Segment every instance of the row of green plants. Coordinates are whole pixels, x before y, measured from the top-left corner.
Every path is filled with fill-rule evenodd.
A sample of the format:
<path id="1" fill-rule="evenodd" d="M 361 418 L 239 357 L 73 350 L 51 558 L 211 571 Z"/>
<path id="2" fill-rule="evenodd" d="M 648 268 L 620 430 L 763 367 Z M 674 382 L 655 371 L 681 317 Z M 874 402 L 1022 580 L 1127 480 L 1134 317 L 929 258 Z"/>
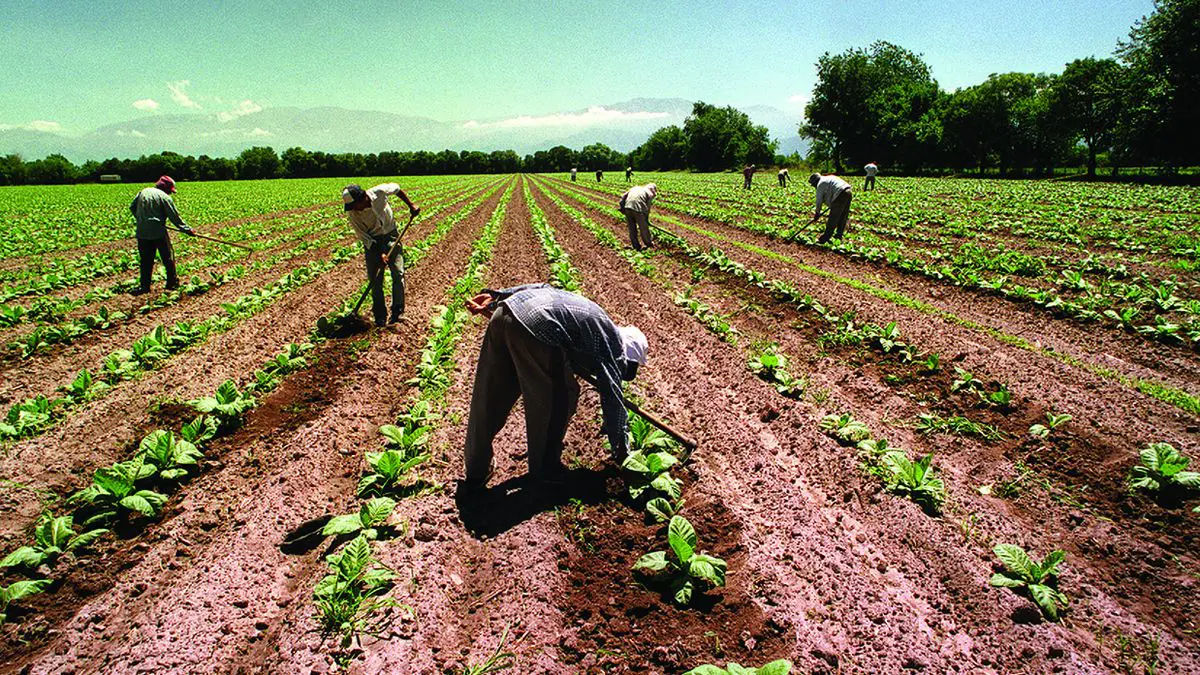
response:
<path id="1" fill-rule="evenodd" d="M 131 458 L 94 471 L 92 483 L 62 501 L 69 512 L 56 515 L 47 507 L 33 528 L 32 541 L 0 559 L 0 567 L 9 573 L 20 573 L 28 578 L 0 588 L 0 623 L 4 622 L 10 603 L 52 589 L 57 580 L 51 576 L 63 558 L 74 558 L 88 553 L 91 546 L 115 527 L 137 527 L 160 516 L 171 495 L 201 471 L 205 448 L 213 439 L 229 434 L 241 425 L 246 413 L 256 405 L 258 396 L 265 395 L 278 386 L 282 378 L 309 365 L 306 355 L 314 346 L 310 343 L 291 343 L 254 373 L 255 379 L 240 391 L 233 380 L 223 382 L 212 395 L 187 402 L 199 415 L 176 431 L 155 429 L 142 439 Z"/>
<path id="2" fill-rule="evenodd" d="M 522 181 L 523 190 L 530 217 L 530 224 L 542 248 L 549 265 L 551 284 L 566 291 L 575 292 L 579 291 L 578 270 L 573 267 L 569 257 L 555 238 L 553 228 L 547 221 L 543 212 L 533 199 L 528 181 Z"/>
<path id="3" fill-rule="evenodd" d="M 222 313 L 200 322 L 180 321 L 170 328 L 160 326 L 147 335 L 133 342 L 129 349 L 119 349 L 106 356 L 96 374 L 85 368 L 69 383 L 59 388 L 65 396 L 51 398 L 41 394 L 14 405 L 0 422 L 0 440 L 11 440 L 31 437 L 41 434 L 66 415 L 70 409 L 102 397 L 117 383 L 134 378 L 157 367 L 165 360 L 215 335 L 228 331 L 244 320 L 262 311 L 281 296 L 300 287 L 337 266 L 359 255 L 362 249 L 357 243 L 335 249 L 330 258 L 316 260 L 289 273 L 264 289 L 255 289 L 231 302 L 222 304 Z M 459 220 L 469 214 L 472 207 L 467 206 L 450 219 L 454 222 L 442 223 L 425 241 L 436 242 Z M 423 255 L 429 248 L 421 242 L 414 246 L 415 255 Z"/>
<path id="4" fill-rule="evenodd" d="M 666 548 L 643 554 L 631 568 L 648 587 L 663 591 L 679 607 L 689 606 L 697 595 L 708 589 L 726 586 L 727 562 L 699 548 L 699 537 L 693 524 L 680 513 L 685 504 L 682 482 L 671 471 L 681 466 L 681 448 L 675 440 L 635 413 L 629 413 L 629 451 L 621 465 L 629 498 L 642 508 L 646 522 L 666 525 Z M 654 276 L 654 266 L 643 253 L 626 249 L 617 237 L 560 199 L 553 191 L 543 190 L 544 194 L 569 216 L 614 250 L 628 253 L 627 259 L 635 270 L 647 276 Z M 758 673 L 762 675 L 787 675 L 793 665 L 787 660 L 778 660 L 755 669 L 730 662 L 725 668 L 706 663 L 687 672 L 698 675 L 721 674 L 741 675 Z M 704 323 L 720 321 L 720 317 L 708 307 L 681 293 L 675 300 Z M 716 331 L 729 340 L 736 340 L 736 330 Z M 578 270 L 574 270 L 574 287 L 582 287 Z M 546 223 L 552 237 L 554 230 Z"/>
<path id="5" fill-rule="evenodd" d="M 313 599 L 317 622 L 325 636 L 338 636 L 341 652 L 334 657 L 344 661 L 345 652 L 363 635 L 379 636 L 385 620 L 382 609 L 405 606 L 387 595 L 399 575 L 378 560 L 371 543 L 393 527 L 388 522 L 400 497 L 413 496 L 434 487 L 412 477 L 412 471 L 431 458 L 427 448 L 455 368 L 454 351 L 469 318 L 464 302 L 479 289 L 504 219 L 512 188 L 508 186 L 472 249 L 466 270 L 448 293 L 447 304 L 437 306 L 430 325 L 430 335 L 419 356 L 416 376 L 407 382 L 418 391 L 408 408 L 394 423 L 379 427 L 384 440 L 383 449 L 365 453 L 365 466 L 357 488 L 357 495 L 364 500 L 357 511 L 333 518 L 324 527 L 323 534 L 354 538 L 342 549 L 327 556 L 328 573 L 314 586 Z M 418 248 L 409 264 L 415 264 L 431 247 Z M 495 189 L 459 213 L 464 217 Z M 430 236 L 443 237 L 448 229 Z"/>

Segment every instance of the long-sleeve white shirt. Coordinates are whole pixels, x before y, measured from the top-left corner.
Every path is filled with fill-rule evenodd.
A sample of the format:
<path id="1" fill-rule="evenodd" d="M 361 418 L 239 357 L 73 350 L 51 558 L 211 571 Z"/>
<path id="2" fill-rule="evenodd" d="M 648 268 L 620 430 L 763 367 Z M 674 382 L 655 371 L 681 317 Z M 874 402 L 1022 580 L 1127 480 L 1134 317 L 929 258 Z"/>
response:
<path id="1" fill-rule="evenodd" d="M 815 211 L 819 212 L 822 205 L 827 204 L 832 205 L 833 201 L 844 192 L 851 189 L 850 184 L 844 180 L 834 175 L 821 176 L 816 186 L 816 200 Z"/>
<path id="2" fill-rule="evenodd" d="M 388 195 L 395 195 L 401 193 L 401 187 L 396 183 L 385 183 L 373 187 L 365 191 L 371 204 L 368 208 L 356 211 L 352 210 L 346 212 L 350 223 L 356 234 L 365 247 L 370 247 L 375 240 L 396 231 L 395 219 L 392 208 L 387 199 Z"/>
<path id="3" fill-rule="evenodd" d="M 648 186 L 635 186 L 626 191 L 622 196 L 621 203 L 621 208 L 633 212 L 649 214 L 655 194 Z"/>
<path id="4" fill-rule="evenodd" d="M 868 163 L 864 168 L 866 175 L 871 177 L 876 176 L 879 170 L 878 166 L 873 163 Z"/>

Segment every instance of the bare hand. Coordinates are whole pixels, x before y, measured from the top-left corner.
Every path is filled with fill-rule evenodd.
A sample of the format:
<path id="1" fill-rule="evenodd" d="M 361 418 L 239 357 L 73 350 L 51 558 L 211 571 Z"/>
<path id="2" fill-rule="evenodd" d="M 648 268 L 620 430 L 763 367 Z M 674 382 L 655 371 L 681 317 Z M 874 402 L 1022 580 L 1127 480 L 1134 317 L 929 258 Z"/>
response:
<path id="1" fill-rule="evenodd" d="M 388 265 L 389 261 L 389 257 L 387 253 L 383 253 L 385 254 L 381 254 L 381 260 L 383 265 Z"/>
<path id="2" fill-rule="evenodd" d="M 488 293 L 481 293 L 466 301 L 466 307 L 472 314 L 481 315 L 485 315 L 489 317 L 493 314 L 493 307 L 494 299 L 492 295 Z"/>

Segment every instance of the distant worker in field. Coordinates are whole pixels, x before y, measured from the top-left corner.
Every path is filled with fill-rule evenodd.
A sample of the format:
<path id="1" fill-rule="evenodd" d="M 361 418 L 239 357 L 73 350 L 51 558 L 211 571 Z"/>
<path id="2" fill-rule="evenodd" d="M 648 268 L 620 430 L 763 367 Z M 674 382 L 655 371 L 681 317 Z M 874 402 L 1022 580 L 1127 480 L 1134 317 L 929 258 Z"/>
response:
<path id="1" fill-rule="evenodd" d="M 352 228 L 363 245 L 366 271 L 371 288 L 374 324 L 379 327 L 399 321 L 405 311 L 405 285 L 402 255 L 389 256 L 390 249 L 399 235 L 392 208 L 387 197 L 396 194 L 408 207 L 411 219 L 420 212 L 397 183 L 384 183 L 366 190 L 355 184 L 347 185 L 342 192 L 345 212 Z M 383 289 L 383 276 L 380 271 L 384 265 L 391 273 L 392 307 L 390 316 L 387 311 Z"/>
<path id="2" fill-rule="evenodd" d="M 171 196 L 176 190 L 175 182 L 170 176 L 161 176 L 154 186 L 145 188 L 136 195 L 129 208 L 136 220 L 136 236 L 139 259 L 139 287 L 131 292 L 134 296 L 150 292 L 151 288 L 155 256 L 160 258 L 166 271 L 166 287 L 168 291 L 177 289 L 179 285 L 177 270 L 167 226 L 167 221 L 174 223 L 178 229 L 189 235 L 194 235 L 194 230 L 182 220 Z"/>
<path id="3" fill-rule="evenodd" d="M 470 312 L 490 317 L 477 364 L 465 445 L 465 490 L 472 491 L 485 488 L 493 472 L 493 439 L 503 427 L 518 397 L 524 398 L 529 474 L 532 479 L 552 484 L 561 479 L 565 471 L 561 461 L 565 432 L 578 404 L 579 388 L 575 373 L 592 379 L 597 387 L 612 456 L 619 465 L 627 453 L 627 416 L 621 397 L 621 382 L 633 380 L 639 367 L 647 362 L 648 342 L 644 334 L 634 326 L 617 326 L 597 304 L 581 296 L 543 284 L 529 284 L 500 290 L 486 290 L 466 303 Z"/>
<path id="4" fill-rule="evenodd" d="M 603 174 L 603 170 L 596 170 L 595 173 L 596 178 L 597 182 L 602 182 Z"/>
<path id="5" fill-rule="evenodd" d="M 631 246 L 637 251 L 651 246 L 653 242 L 650 231 L 649 215 L 653 200 L 656 196 L 656 184 L 650 183 L 644 186 L 633 186 L 620 197 L 619 208 L 625 216 L 629 233 Z"/>
<path id="6" fill-rule="evenodd" d="M 814 215 L 810 223 L 816 222 L 820 218 L 822 205 L 829 204 L 827 225 L 824 232 L 818 240 L 818 243 L 825 243 L 834 236 L 840 240 L 844 235 L 848 219 L 852 195 L 851 186 L 848 182 L 834 175 L 822 175 L 814 172 L 809 178 L 809 182 L 816 190 L 816 203 Z"/>
<path id="7" fill-rule="evenodd" d="M 790 179 L 789 173 L 787 168 L 783 168 L 779 170 L 777 176 L 778 182 L 780 187 L 786 188 L 788 183 Z"/>
<path id="8" fill-rule="evenodd" d="M 576 182 L 577 178 L 577 169 L 575 168 L 571 168 L 570 171 L 570 178 L 572 182 Z"/>
<path id="9" fill-rule="evenodd" d="M 755 172 L 755 166 L 751 164 L 743 168 L 742 172 L 744 177 L 744 189 L 749 190 L 751 189 L 752 179 Z"/>
<path id="10" fill-rule="evenodd" d="M 627 183 L 631 182 L 633 174 L 633 170 L 631 166 L 628 166 L 625 171 L 625 179 Z"/>
<path id="11" fill-rule="evenodd" d="M 879 169 L 878 165 L 873 161 L 865 165 L 864 169 L 866 177 L 865 179 L 864 190 L 875 190 L 876 179 Z"/>

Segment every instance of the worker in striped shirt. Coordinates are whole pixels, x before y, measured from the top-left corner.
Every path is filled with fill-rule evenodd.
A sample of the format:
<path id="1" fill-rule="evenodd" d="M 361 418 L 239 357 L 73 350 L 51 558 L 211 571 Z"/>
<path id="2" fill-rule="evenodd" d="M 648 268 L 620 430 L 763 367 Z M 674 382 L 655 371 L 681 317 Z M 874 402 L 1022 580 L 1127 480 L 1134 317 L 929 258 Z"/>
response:
<path id="1" fill-rule="evenodd" d="M 470 312 L 490 317 L 480 353 L 472 395 L 465 448 L 465 489 L 471 491 L 485 488 L 493 470 L 493 439 L 503 427 L 519 396 L 524 399 L 529 475 L 537 481 L 553 484 L 561 480 L 563 442 L 569 421 L 575 412 L 579 395 L 575 373 L 592 379 L 597 387 L 613 460 L 620 464 L 628 452 L 627 416 L 621 396 L 621 383 L 635 378 L 639 366 L 647 362 L 648 343 L 644 334 L 634 326 L 617 326 L 601 307 L 585 297 L 542 284 L 529 284 L 498 290 L 486 290 L 466 303 Z"/>

